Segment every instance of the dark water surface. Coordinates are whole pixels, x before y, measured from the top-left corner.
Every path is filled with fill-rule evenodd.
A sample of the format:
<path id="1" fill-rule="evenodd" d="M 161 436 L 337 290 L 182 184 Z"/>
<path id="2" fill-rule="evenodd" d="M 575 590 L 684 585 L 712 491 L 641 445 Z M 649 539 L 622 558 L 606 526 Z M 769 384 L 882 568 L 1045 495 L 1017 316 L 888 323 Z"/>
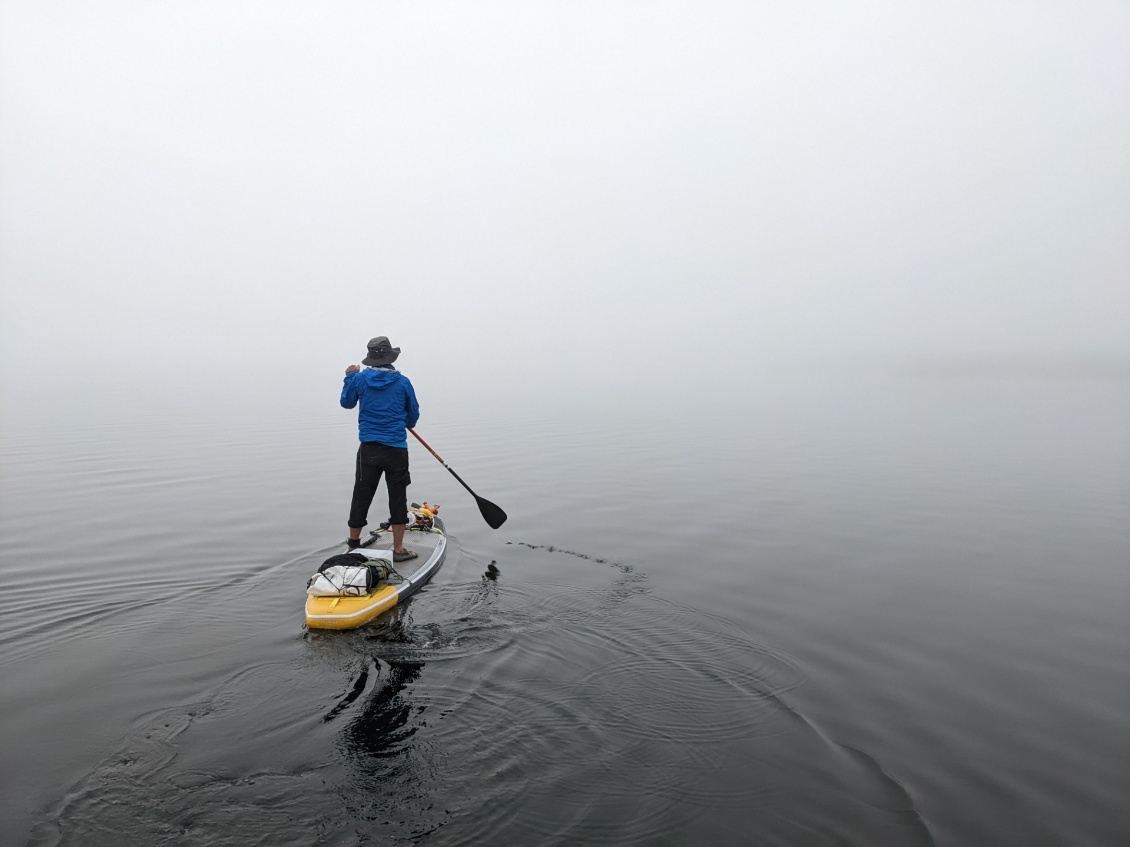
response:
<path id="1" fill-rule="evenodd" d="M 420 385 L 423 433 L 467 481 L 512 515 L 501 531 L 488 530 L 467 494 L 424 451 L 413 449 L 413 499 L 438 501 L 456 543 L 441 574 L 405 607 L 353 633 L 306 632 L 302 612 L 304 580 L 343 538 L 355 434 L 351 415 L 335 407 L 336 377 L 324 392 L 249 400 L 246 387 L 197 382 L 171 398 L 107 389 L 94 401 L 7 391 L 0 470 L 1 840 L 14 844 L 838 845 L 1118 845 L 1130 843 L 1130 385 L 1121 374 L 936 375 L 808 375 L 763 385 L 723 384 L 712 396 L 614 391 L 595 397 L 444 405 Z"/>

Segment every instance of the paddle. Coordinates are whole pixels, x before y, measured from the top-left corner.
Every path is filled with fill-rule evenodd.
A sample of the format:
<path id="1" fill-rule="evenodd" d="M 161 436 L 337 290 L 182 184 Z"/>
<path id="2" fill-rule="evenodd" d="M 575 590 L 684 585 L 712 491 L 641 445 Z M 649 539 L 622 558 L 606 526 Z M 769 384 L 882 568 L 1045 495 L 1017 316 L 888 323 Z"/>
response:
<path id="1" fill-rule="evenodd" d="M 487 524 L 493 529 L 499 528 L 507 519 L 506 513 L 497 505 L 478 496 L 443 459 L 439 454 L 424 441 L 412 428 L 407 429 L 455 478 L 474 497 L 482 515 Z"/>

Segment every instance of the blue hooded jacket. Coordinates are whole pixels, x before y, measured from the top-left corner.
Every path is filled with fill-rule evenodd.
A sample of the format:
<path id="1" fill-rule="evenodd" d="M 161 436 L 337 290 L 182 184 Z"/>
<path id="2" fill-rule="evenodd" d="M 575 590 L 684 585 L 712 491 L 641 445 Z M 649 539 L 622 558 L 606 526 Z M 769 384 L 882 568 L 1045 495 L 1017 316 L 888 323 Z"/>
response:
<path id="1" fill-rule="evenodd" d="M 360 401 L 359 422 L 359 437 L 361 442 L 377 442 L 394 447 L 407 447 L 406 428 L 415 427 L 419 417 L 419 408 L 412 384 L 406 376 L 389 366 L 375 368 L 369 367 L 358 372 L 346 373 L 340 400 L 342 408 L 353 409 Z"/>

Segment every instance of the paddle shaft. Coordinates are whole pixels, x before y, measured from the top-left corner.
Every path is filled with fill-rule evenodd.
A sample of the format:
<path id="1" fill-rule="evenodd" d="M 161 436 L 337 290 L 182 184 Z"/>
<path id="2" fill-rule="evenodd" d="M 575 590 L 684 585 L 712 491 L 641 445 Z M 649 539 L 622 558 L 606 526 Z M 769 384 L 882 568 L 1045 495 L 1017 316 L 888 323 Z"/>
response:
<path id="1" fill-rule="evenodd" d="M 476 494 L 470 487 L 423 438 L 418 435 L 412 428 L 407 429 L 452 475 L 474 498 L 485 521 L 494 529 L 498 529 L 507 519 L 507 515 L 500 507 Z"/>
<path id="2" fill-rule="evenodd" d="M 409 428 L 408 431 L 448 470 L 472 495 L 477 496 L 475 493 L 432 447 L 421 437 L 416 433 L 414 429 Z"/>

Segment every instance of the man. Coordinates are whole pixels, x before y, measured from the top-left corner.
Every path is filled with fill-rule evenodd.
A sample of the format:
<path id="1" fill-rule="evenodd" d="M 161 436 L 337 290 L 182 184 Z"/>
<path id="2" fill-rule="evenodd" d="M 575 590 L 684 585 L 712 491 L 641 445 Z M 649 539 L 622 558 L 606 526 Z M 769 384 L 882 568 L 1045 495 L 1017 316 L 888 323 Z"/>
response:
<path id="1" fill-rule="evenodd" d="M 416 552 L 404 549 L 403 542 L 407 521 L 407 489 L 410 479 L 406 428 L 414 427 L 419 418 L 419 408 L 411 381 L 393 367 L 401 348 L 393 348 L 386 336 L 370 339 L 363 370 L 357 365 L 350 365 L 346 370 L 340 401 L 342 408 L 351 409 L 361 403 L 358 417 L 360 445 L 357 454 L 355 480 L 348 524 L 349 530 L 348 549 L 360 547 L 360 531 L 367 523 L 367 514 L 381 478 L 384 473 L 389 502 L 389 522 L 392 530 L 394 562 L 401 562 L 418 557 Z"/>

